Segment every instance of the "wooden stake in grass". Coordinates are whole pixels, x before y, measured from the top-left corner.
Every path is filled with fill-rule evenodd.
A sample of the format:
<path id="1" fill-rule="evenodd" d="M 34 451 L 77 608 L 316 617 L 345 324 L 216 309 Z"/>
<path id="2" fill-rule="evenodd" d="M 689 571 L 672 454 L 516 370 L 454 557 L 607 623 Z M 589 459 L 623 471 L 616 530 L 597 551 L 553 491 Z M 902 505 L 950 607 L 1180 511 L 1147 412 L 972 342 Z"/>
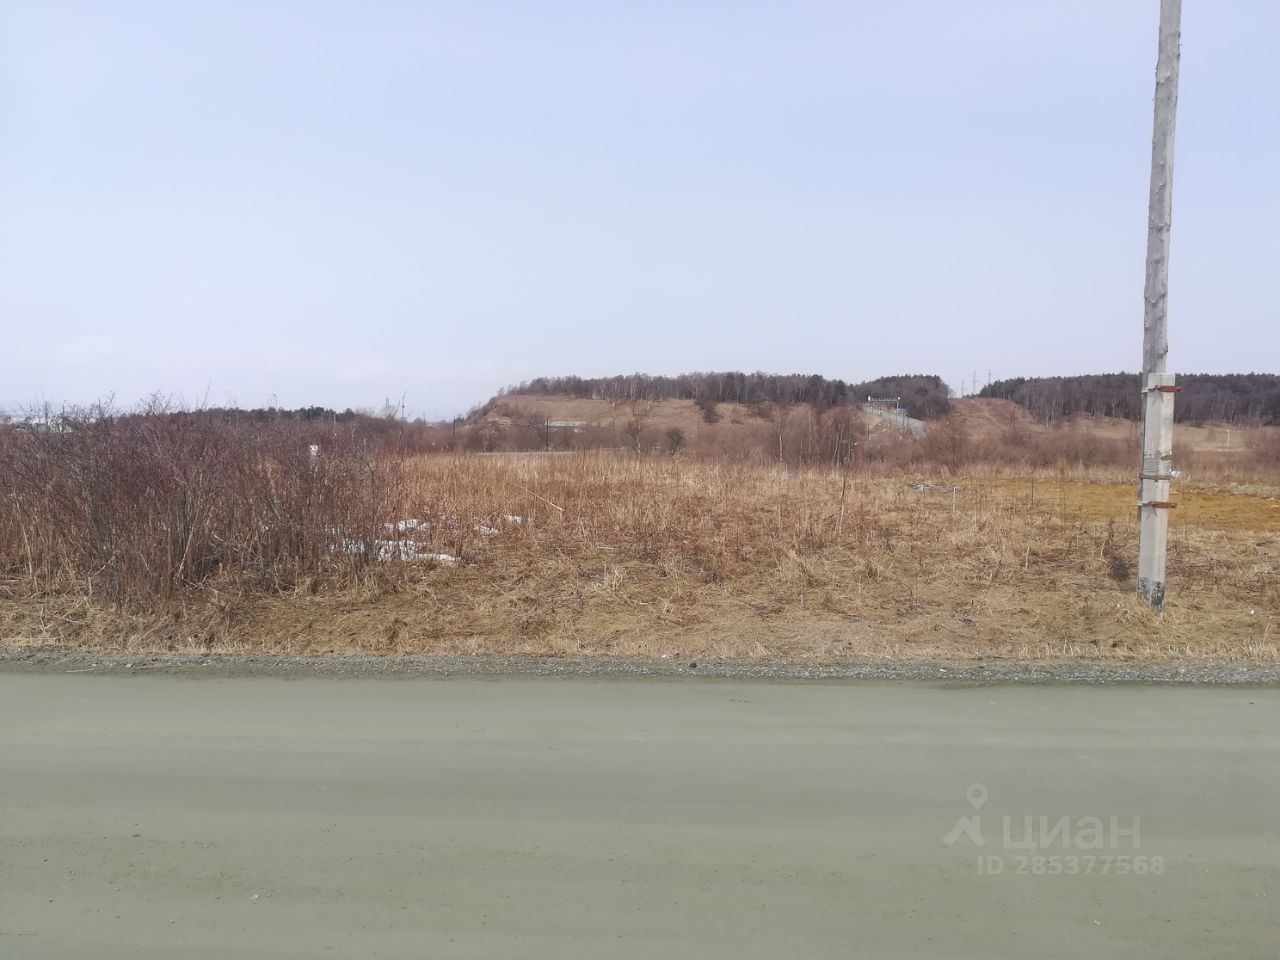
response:
<path id="1" fill-rule="evenodd" d="M 837 537 L 841 536 L 848 483 L 848 472 L 846 468 L 843 474 L 842 479 L 838 518 L 836 531 Z"/>

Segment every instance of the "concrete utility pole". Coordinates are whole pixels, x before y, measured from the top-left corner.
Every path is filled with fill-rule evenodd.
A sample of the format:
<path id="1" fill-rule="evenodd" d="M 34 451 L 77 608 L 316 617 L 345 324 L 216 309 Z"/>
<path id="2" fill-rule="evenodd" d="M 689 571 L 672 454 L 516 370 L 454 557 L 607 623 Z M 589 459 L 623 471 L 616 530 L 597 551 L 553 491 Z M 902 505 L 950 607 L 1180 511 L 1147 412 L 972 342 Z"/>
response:
<path id="1" fill-rule="evenodd" d="M 1162 611 L 1165 591 L 1170 493 L 1175 377 L 1166 371 L 1168 344 L 1167 332 L 1168 270 L 1172 208 L 1172 179 L 1180 49 L 1181 0 L 1161 0 L 1158 55 L 1156 75 L 1144 313 L 1143 390 L 1143 417 L 1139 496 L 1140 541 L 1138 571 L 1138 594 L 1156 612 Z"/>

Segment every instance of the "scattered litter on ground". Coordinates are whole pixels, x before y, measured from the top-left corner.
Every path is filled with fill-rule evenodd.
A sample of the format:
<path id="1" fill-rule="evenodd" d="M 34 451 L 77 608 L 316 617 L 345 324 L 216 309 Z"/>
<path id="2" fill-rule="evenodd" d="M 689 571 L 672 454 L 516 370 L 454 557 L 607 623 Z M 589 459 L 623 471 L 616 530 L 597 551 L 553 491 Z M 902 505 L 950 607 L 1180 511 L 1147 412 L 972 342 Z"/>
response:
<path id="1" fill-rule="evenodd" d="M 392 560 L 414 561 L 419 560 L 429 560 L 441 563 L 456 563 L 459 558 L 449 554 L 428 552 L 423 545 L 411 540 L 375 540 L 369 541 L 347 538 L 339 540 L 335 548 L 349 554 L 358 555 L 368 555 L 373 559 L 380 562 Z"/>
<path id="2" fill-rule="evenodd" d="M 412 518 L 405 519 L 384 525 L 385 530 L 401 533 L 425 531 L 435 527 L 452 532 L 460 530 L 464 524 L 458 517 L 445 515 L 431 520 Z M 483 536 L 490 536 L 499 533 L 500 529 L 481 518 L 473 517 L 471 531 Z M 525 518 L 517 515 L 505 515 L 501 519 L 503 523 L 517 525 L 525 522 Z"/>

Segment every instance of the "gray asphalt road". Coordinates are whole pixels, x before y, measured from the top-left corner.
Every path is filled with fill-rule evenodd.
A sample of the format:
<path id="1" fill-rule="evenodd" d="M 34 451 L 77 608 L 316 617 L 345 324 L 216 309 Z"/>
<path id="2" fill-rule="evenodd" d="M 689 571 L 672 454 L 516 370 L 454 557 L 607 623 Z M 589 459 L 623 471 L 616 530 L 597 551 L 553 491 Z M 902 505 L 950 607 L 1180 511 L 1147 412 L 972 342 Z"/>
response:
<path id="1" fill-rule="evenodd" d="M 538 679 L 454 680 L 184 679 L 0 674 L 0 957 L 35 957 L 664 957 L 1274 957 L 1280 940 L 1280 692 L 1273 689 L 1030 686 L 947 688 L 902 684 L 806 684 Z M 1027 849 L 1028 816 L 1032 839 L 1046 831 L 1048 849 Z"/>

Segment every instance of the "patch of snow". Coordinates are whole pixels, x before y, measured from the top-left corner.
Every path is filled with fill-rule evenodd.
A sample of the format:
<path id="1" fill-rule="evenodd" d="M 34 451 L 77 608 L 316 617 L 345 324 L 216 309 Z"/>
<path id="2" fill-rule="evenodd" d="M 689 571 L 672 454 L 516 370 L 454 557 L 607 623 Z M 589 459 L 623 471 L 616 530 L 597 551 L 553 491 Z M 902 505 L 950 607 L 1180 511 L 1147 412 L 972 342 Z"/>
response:
<path id="1" fill-rule="evenodd" d="M 426 521 L 411 518 L 388 524 L 385 525 L 386 529 L 401 532 L 415 531 L 427 527 Z"/>

